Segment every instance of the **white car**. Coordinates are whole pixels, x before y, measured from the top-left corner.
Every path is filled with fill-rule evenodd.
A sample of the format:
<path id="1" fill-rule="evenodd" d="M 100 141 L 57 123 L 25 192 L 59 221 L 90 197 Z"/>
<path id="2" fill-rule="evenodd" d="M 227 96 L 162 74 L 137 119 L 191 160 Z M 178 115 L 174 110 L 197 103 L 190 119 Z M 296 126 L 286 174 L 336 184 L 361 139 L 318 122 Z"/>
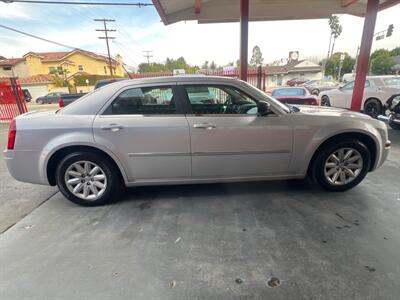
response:
<path id="1" fill-rule="evenodd" d="M 375 118 L 382 113 L 382 109 L 388 98 L 395 94 L 400 93 L 400 76 L 368 76 L 366 80 L 364 94 L 362 101 L 362 108 L 363 112 Z M 350 109 L 354 85 L 354 80 L 336 89 L 324 91 L 320 93 L 320 102 L 322 106 L 330 106 Z"/>

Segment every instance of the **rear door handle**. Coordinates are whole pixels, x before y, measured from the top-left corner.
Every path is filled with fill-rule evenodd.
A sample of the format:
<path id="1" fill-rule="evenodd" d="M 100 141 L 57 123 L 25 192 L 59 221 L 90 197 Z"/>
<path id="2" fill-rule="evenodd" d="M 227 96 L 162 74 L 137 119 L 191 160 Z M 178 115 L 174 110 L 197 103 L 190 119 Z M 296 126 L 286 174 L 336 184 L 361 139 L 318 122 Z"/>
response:
<path id="1" fill-rule="evenodd" d="M 118 124 L 108 124 L 110 125 L 105 125 L 101 126 L 101 129 L 104 130 L 109 130 L 114 132 L 118 131 L 123 128 L 123 126 Z"/>
<path id="2" fill-rule="evenodd" d="M 210 130 L 216 128 L 216 125 L 211 123 L 202 123 L 200 124 L 194 124 L 193 126 L 194 128 L 203 129 Z"/>

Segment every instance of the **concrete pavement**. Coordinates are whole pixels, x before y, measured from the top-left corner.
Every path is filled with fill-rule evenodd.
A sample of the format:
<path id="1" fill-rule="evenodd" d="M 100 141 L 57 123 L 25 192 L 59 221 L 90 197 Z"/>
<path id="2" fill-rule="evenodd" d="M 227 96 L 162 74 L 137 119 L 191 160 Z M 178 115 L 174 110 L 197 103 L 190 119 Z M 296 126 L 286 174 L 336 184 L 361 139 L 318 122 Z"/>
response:
<path id="1" fill-rule="evenodd" d="M 0 234 L 17 222 L 46 200 L 57 192 L 56 188 L 45 186 L 41 186 L 19 182 L 13 179 L 8 172 L 3 157 L 0 160 Z M 0 146 L 1 152 L 6 148 L 8 133 L 8 124 L 0 124 Z"/>
<path id="2" fill-rule="evenodd" d="M 58 193 L 0 236 L 0 300 L 114 299 L 359 299 L 397 299 L 400 292 L 400 190 L 399 186 L 400 164 L 400 132 L 390 131 L 393 149 L 389 159 L 381 169 L 368 175 L 367 179 L 358 187 L 345 193 L 330 193 L 312 188 L 299 181 L 289 181 L 132 188 L 113 205 L 93 208 L 79 207 L 69 202 Z"/>

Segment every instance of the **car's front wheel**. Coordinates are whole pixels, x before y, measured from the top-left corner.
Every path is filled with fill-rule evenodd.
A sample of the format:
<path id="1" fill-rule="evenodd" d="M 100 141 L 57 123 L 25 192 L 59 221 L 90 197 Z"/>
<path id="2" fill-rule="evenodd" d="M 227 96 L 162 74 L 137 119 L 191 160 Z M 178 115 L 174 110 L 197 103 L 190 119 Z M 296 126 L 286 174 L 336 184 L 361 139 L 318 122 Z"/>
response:
<path id="1" fill-rule="evenodd" d="M 381 113 L 382 115 L 382 105 L 380 101 L 376 99 L 370 99 L 368 100 L 367 100 L 364 106 L 364 113 L 374 118 L 377 118 Z"/>
<path id="2" fill-rule="evenodd" d="M 324 188 L 331 191 L 345 191 L 359 184 L 365 177 L 369 170 L 371 162 L 371 156 L 369 150 L 364 144 L 357 140 L 349 139 L 341 141 L 336 141 L 328 144 L 319 151 L 311 166 L 312 170 L 312 174 L 314 181 Z"/>
<path id="3" fill-rule="evenodd" d="M 56 172 L 57 180 L 57 184 L 62 194 L 71 201 L 77 204 L 85 206 L 95 206 L 104 204 L 110 202 L 116 195 L 120 182 L 117 170 L 112 163 L 111 163 L 101 155 L 83 152 L 77 152 L 67 155 L 59 164 Z"/>

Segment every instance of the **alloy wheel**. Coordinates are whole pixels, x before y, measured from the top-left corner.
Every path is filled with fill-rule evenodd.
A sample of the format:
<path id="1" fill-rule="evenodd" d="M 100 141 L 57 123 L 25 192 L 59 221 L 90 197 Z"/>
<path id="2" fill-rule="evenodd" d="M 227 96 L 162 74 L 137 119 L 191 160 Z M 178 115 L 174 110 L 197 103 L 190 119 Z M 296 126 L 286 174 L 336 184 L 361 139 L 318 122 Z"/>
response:
<path id="1" fill-rule="evenodd" d="M 328 158 L 325 163 L 324 168 L 324 174 L 326 179 L 330 184 L 338 186 L 347 184 L 351 182 L 358 177 L 363 167 L 363 159 L 360 153 L 356 149 L 352 148 L 339 148 L 332 153 Z"/>
<path id="2" fill-rule="evenodd" d="M 77 197 L 86 200 L 90 201 L 94 201 L 98 199 L 102 196 L 105 191 L 107 187 L 107 180 L 106 175 L 102 168 L 96 164 L 92 162 L 88 161 L 79 161 L 70 165 L 67 169 L 64 177 L 65 183 L 70 192 Z"/>

